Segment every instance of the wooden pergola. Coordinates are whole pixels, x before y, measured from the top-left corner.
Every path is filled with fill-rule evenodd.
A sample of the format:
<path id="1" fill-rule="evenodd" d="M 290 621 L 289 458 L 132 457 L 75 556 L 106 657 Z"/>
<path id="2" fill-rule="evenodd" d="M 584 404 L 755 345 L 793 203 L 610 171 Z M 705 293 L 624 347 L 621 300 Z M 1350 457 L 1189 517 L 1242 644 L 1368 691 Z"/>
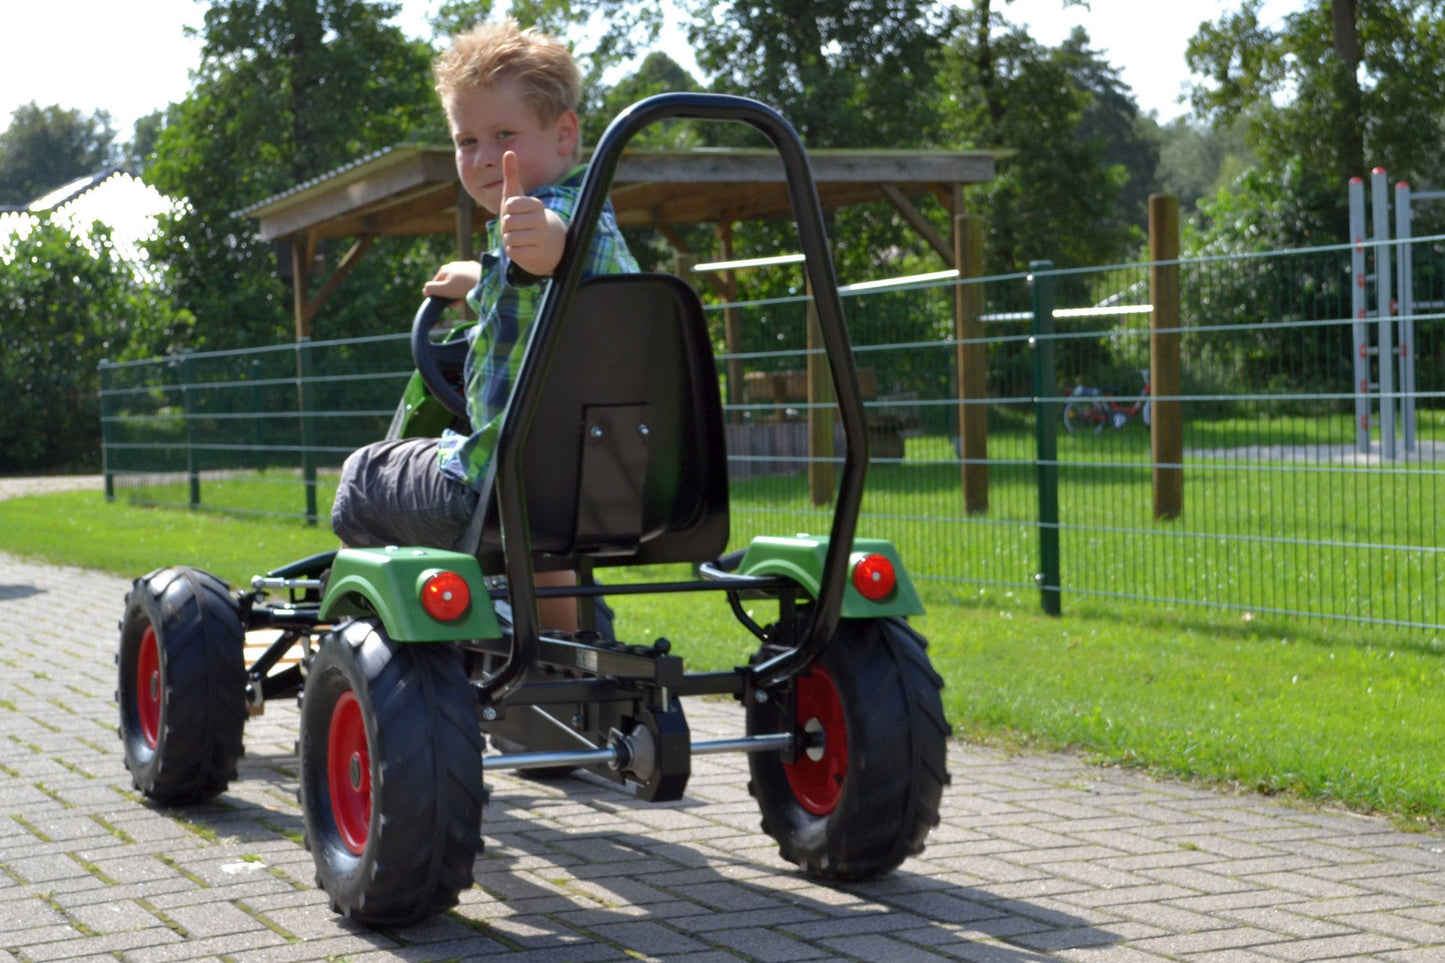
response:
<path id="1" fill-rule="evenodd" d="M 377 237 L 455 234 L 460 258 L 475 257 L 475 237 L 479 222 L 472 201 L 459 184 L 451 147 L 401 146 L 386 149 L 245 209 L 242 214 L 256 220 L 263 241 L 289 242 L 297 338 L 307 337 L 322 306 Z M 791 216 L 782 164 L 772 150 L 700 148 L 684 152 L 629 151 L 623 154 L 615 174 L 611 197 L 620 225 L 650 227 L 666 238 L 679 256 L 692 254 L 676 228 L 680 225 L 715 224 L 724 261 L 731 258 L 732 227 L 739 222 Z M 993 179 L 1000 152 L 915 150 L 816 150 L 809 153 L 820 200 L 826 211 L 886 199 L 950 266 L 955 260 L 953 240 L 939 233 L 916 205 L 916 199 L 931 194 L 955 215 L 963 212 L 962 189 Z M 312 292 L 314 256 L 322 240 L 351 239 L 352 244 L 337 266 Z"/>
<path id="2" fill-rule="evenodd" d="M 461 187 L 450 147 L 400 146 L 386 149 L 241 211 L 257 221 L 261 239 L 289 245 L 296 337 L 309 339 L 317 313 L 378 237 L 454 234 L 459 258 L 473 258 L 479 221 L 472 200 Z M 610 197 L 620 225 L 653 228 L 672 245 L 680 271 L 696 259 L 678 229 L 680 225 L 714 224 L 722 261 L 733 260 L 733 226 L 740 222 L 792 217 L 783 165 L 774 150 L 700 148 L 684 152 L 627 151 L 616 169 Z M 981 274 L 981 225 L 964 211 L 963 188 L 992 180 L 999 160 L 1012 151 L 874 150 L 814 150 L 809 155 L 818 196 L 825 211 L 886 200 L 960 278 Z M 981 305 L 975 285 L 957 287 L 955 310 L 966 510 L 973 514 L 987 509 L 986 417 L 983 354 L 977 328 Z M 831 399 L 831 387 L 816 352 L 809 352 L 807 366 L 809 476 L 813 500 L 821 505 L 832 490 L 832 415 L 814 402 Z M 312 292 L 315 256 L 322 241 L 348 238 L 352 243 L 334 270 Z M 952 238 L 941 233 L 916 205 L 919 198 L 933 196 L 951 213 Z M 728 304 L 736 299 L 735 272 L 699 274 Z M 729 401 L 738 402 L 744 378 L 740 362 L 733 359 L 727 369 Z M 723 319 L 729 354 L 737 353 L 738 322 L 729 308 Z"/>

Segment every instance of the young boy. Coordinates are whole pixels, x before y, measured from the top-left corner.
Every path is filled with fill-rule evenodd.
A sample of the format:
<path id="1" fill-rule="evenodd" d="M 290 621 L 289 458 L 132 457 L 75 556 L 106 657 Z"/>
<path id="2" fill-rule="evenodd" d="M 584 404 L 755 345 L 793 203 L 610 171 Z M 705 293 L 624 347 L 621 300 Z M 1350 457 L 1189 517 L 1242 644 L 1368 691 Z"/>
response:
<path id="1" fill-rule="evenodd" d="M 581 146 L 577 111 L 581 86 L 580 73 L 568 50 L 557 41 L 508 21 L 478 26 L 453 38 L 452 45 L 434 64 L 435 86 L 446 112 L 454 144 L 459 178 L 470 196 L 495 217 L 487 226 L 489 249 L 479 260 L 447 263 L 423 288 L 424 295 L 467 300 L 480 319 L 471 330 L 465 377 L 471 434 L 445 433 L 441 439 L 387 440 L 358 449 L 345 462 L 332 512 L 333 531 L 349 546 L 413 545 L 454 548 L 463 537 L 474 512 L 513 383 L 543 291 L 559 261 L 585 169 L 578 164 Z M 638 271 L 609 206 L 599 223 L 584 265 L 584 276 Z M 566 630 L 576 627 L 576 606 L 569 600 L 554 600 L 560 604 L 542 604 L 542 624 Z M 537 584 L 572 584 L 572 573 L 540 573 Z"/>

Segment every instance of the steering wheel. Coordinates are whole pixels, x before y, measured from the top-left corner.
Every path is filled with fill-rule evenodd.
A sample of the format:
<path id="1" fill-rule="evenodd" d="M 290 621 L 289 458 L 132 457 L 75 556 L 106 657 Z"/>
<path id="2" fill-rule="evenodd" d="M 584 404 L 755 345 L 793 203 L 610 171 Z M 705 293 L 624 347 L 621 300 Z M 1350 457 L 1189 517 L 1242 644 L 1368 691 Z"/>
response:
<path id="1" fill-rule="evenodd" d="M 413 322 L 411 334 L 411 348 L 415 365 L 428 391 L 449 411 L 463 419 L 468 417 L 466 399 L 460 387 L 469 345 L 465 339 L 438 342 L 431 340 L 430 333 L 442 319 L 446 309 L 453 303 L 449 300 L 436 297 L 427 297 L 419 308 Z"/>

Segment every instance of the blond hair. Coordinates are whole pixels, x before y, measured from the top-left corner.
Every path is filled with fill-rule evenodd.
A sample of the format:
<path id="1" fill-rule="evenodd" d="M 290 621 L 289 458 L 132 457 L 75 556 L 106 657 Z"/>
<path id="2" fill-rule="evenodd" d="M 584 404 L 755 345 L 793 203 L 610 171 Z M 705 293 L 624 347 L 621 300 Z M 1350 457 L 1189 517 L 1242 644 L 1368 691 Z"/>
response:
<path id="1" fill-rule="evenodd" d="M 581 77 L 579 68 L 566 46 L 557 40 L 533 29 L 522 29 L 511 17 L 499 22 L 481 22 L 470 30 L 453 36 L 450 48 L 438 56 L 433 65 L 435 88 L 443 104 L 448 104 L 453 96 L 462 89 L 482 89 L 510 81 L 516 82 L 523 102 L 543 124 L 549 124 L 566 111 L 577 111 L 581 97 Z"/>

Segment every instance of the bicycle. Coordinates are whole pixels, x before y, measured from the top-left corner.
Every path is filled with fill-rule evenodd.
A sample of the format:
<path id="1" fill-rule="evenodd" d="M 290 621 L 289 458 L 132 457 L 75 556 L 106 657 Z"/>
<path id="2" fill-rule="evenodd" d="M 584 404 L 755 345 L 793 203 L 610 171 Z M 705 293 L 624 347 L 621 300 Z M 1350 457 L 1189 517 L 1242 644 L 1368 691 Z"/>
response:
<path id="1" fill-rule="evenodd" d="M 1141 415 L 1144 425 L 1152 425 L 1151 386 L 1148 369 L 1138 369 L 1143 382 L 1141 393 L 1130 403 L 1119 400 L 1118 389 L 1093 387 L 1082 385 L 1075 387 L 1070 396 L 1073 400 L 1066 403 L 1062 415 L 1065 430 L 1073 435 L 1082 427 L 1092 426 L 1094 434 L 1099 434 L 1106 426 L 1116 430 L 1122 429 L 1134 415 Z"/>

